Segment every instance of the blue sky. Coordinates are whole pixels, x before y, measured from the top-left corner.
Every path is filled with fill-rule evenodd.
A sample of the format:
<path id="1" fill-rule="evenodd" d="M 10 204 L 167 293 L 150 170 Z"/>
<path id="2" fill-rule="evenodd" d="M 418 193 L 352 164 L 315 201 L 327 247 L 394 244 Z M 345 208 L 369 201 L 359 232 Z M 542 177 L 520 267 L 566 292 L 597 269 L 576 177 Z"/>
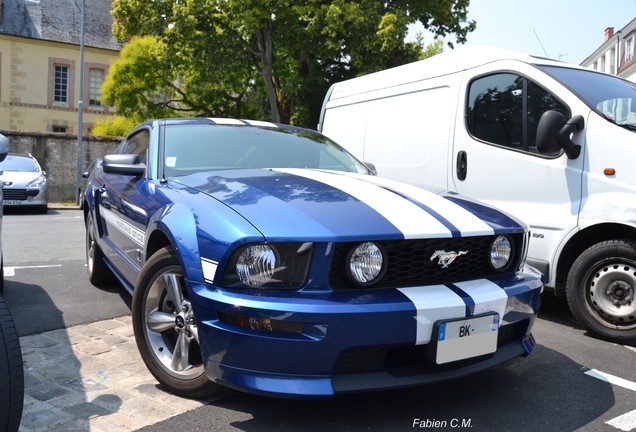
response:
<path id="1" fill-rule="evenodd" d="M 476 45 L 486 45 L 526 52 L 531 54 L 545 56 L 570 63 L 579 64 L 604 42 L 604 32 L 607 27 L 613 27 L 617 32 L 636 17 L 636 0 L 471 0 L 468 9 L 468 18 L 476 21 L 477 29 L 468 35 L 468 42 L 463 46 Z M 431 42 L 430 36 L 425 34 L 425 43 Z"/>

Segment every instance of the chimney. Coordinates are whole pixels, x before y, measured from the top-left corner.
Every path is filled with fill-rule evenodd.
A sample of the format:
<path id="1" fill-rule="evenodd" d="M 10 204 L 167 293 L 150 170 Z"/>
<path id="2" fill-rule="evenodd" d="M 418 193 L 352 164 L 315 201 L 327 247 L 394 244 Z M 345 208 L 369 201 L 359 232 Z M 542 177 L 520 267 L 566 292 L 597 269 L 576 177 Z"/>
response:
<path id="1" fill-rule="evenodd" d="M 605 33 L 605 41 L 608 41 L 614 34 L 614 28 L 612 27 L 607 27 L 605 30 L 604 35 Z"/>

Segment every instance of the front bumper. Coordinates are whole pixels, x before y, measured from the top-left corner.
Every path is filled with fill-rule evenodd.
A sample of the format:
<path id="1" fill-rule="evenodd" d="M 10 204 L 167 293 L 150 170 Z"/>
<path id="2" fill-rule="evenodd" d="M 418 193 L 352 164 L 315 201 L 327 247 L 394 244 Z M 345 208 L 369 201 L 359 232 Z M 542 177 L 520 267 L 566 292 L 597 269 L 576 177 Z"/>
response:
<path id="1" fill-rule="evenodd" d="M 9 187 L 4 187 L 2 193 L 4 206 L 17 207 L 21 206 L 38 207 L 46 207 L 48 204 L 48 187 L 40 188 L 33 188 L 17 187 L 13 188 Z"/>
<path id="2" fill-rule="evenodd" d="M 531 352 L 535 344 L 530 332 L 539 308 L 542 280 L 538 271 L 526 266 L 524 272 L 502 280 L 481 280 L 444 286 L 336 292 L 230 292 L 191 282 L 194 309 L 205 369 L 209 379 L 242 391 L 279 397 L 327 397 L 341 393 L 398 388 L 443 381 L 469 375 Z M 496 352 L 490 354 L 440 365 L 429 360 L 428 346 L 434 321 L 471 316 L 496 311 L 501 317 Z M 245 324 L 251 319 L 273 320 L 271 328 L 253 329 Z M 470 296 L 459 296 L 456 292 L 470 292 Z"/>

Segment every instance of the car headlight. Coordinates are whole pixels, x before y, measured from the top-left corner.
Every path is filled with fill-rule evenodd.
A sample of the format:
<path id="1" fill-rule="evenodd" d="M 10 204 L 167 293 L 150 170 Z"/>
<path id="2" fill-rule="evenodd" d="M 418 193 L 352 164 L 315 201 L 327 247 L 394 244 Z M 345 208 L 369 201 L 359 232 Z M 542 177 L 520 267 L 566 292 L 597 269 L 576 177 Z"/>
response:
<path id="1" fill-rule="evenodd" d="M 27 187 L 31 187 L 38 188 L 42 187 L 46 184 L 47 180 L 45 176 L 41 176 L 39 177 L 27 185 Z"/>
<path id="2" fill-rule="evenodd" d="M 494 269 L 499 271 L 505 269 L 508 265 L 512 257 L 512 242 L 507 236 L 499 235 L 495 239 L 491 245 L 490 256 L 490 263 Z"/>
<path id="3" fill-rule="evenodd" d="M 222 286 L 230 288 L 271 288 L 294 289 L 300 288 L 304 283 L 306 279 L 314 243 L 257 243 L 243 246 L 236 250 L 228 262 L 221 282 Z"/>
<path id="4" fill-rule="evenodd" d="M 371 285 L 380 279 L 386 267 L 385 253 L 381 246 L 375 243 L 369 242 L 364 242 L 351 249 L 347 257 L 348 273 L 350 277 L 355 283 L 366 286 Z"/>
<path id="5" fill-rule="evenodd" d="M 238 257 L 236 265 L 236 269 L 239 279 L 245 284 L 249 286 L 258 287 L 271 281 L 276 269 L 278 260 L 276 254 L 276 250 L 266 244 L 260 244 L 247 247 L 242 251 Z"/>

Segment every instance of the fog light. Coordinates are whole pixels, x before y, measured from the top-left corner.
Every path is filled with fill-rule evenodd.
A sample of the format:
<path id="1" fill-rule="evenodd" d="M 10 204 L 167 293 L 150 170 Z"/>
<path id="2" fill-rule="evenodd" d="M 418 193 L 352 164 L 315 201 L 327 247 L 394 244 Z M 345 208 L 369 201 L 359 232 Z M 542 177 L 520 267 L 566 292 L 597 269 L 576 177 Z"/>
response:
<path id="1" fill-rule="evenodd" d="M 352 279 L 359 284 L 364 285 L 369 285 L 377 282 L 380 278 L 385 267 L 385 258 L 384 253 L 380 246 L 371 242 L 366 242 L 359 245 L 352 250 L 348 256 L 349 274 Z"/>
<path id="2" fill-rule="evenodd" d="M 501 235 L 500 234 L 493 242 L 491 246 L 490 257 L 490 262 L 495 270 L 501 270 L 505 268 L 509 263 L 512 255 L 512 245 L 508 237 Z"/>

